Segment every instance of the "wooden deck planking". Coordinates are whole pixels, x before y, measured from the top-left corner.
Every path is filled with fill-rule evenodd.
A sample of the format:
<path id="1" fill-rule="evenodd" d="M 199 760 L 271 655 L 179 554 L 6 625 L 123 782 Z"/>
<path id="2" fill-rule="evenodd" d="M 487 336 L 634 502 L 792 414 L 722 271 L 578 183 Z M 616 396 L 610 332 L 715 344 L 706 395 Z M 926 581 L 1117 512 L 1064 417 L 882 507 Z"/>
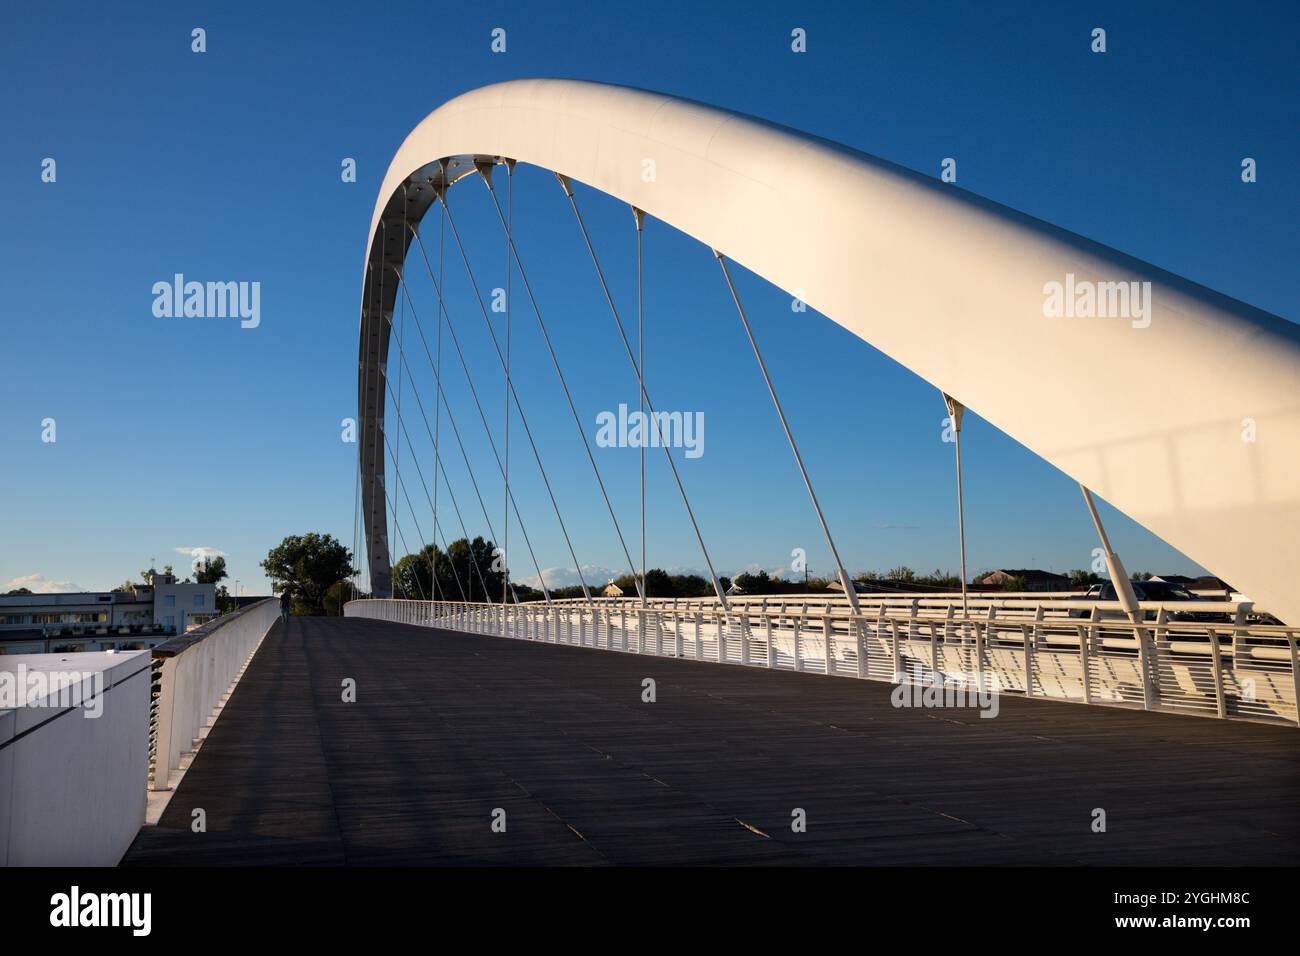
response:
<path id="1" fill-rule="evenodd" d="M 981 720 L 975 711 L 895 709 L 888 684 L 489 638 L 357 619 L 295 619 L 268 635 L 157 827 L 142 830 L 124 864 L 640 865 L 661 864 L 1295 864 L 1300 843 L 1300 755 L 1292 728 L 1002 697 L 999 717 Z M 794 807 L 807 810 L 807 833 L 790 831 Z M 1107 810 L 1107 833 L 1089 829 L 1094 807 Z M 189 829 L 195 806 L 207 811 L 207 833 Z M 640 701 L 645 676 L 657 680 L 657 702 Z M 341 702 L 341 681 L 357 681 L 357 702 Z M 507 811 L 506 833 L 491 832 L 492 810 Z"/>

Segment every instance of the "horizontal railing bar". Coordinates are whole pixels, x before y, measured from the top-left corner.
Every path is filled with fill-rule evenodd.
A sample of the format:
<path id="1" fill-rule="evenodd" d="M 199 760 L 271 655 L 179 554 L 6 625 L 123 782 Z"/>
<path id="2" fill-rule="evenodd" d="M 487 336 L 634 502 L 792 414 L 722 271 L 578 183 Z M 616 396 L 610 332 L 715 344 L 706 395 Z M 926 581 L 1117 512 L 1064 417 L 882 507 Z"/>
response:
<path id="1" fill-rule="evenodd" d="M 1073 617 L 998 617 L 992 610 L 963 617 L 949 607 L 944 615 L 919 613 L 916 602 L 905 602 L 911 613 L 901 614 L 883 603 L 858 615 L 837 607 L 815 607 L 801 601 L 740 604 L 731 608 L 610 600 L 510 604 L 379 599 L 348 602 L 344 614 L 467 632 L 619 651 L 895 682 L 918 669 L 925 681 L 965 673 L 968 680 L 995 680 L 1000 690 L 1057 700 L 1297 724 L 1296 688 L 1300 667 L 1300 628 L 1201 621 L 1139 621 Z"/>

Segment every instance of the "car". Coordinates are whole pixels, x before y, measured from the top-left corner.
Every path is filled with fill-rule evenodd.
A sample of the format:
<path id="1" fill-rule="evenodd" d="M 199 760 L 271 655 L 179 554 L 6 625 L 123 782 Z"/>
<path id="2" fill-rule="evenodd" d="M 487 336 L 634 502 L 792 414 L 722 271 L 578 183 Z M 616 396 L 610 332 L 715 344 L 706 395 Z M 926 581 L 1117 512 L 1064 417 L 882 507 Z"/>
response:
<path id="1" fill-rule="evenodd" d="M 1196 603 L 1209 603 L 1207 599 L 1190 591 L 1178 584 L 1162 581 L 1145 580 L 1130 582 L 1138 602 Z M 1231 618 L 1227 613 L 1179 609 L 1168 613 L 1167 620 L 1174 621 L 1230 622 Z M 1091 587 L 1080 600 L 1117 601 L 1118 597 L 1113 582 L 1107 581 Z M 1090 618 L 1090 612 L 1082 609 L 1070 610 L 1070 617 Z M 1104 611 L 1102 617 L 1122 618 L 1124 613 L 1117 611 Z M 1157 612 L 1148 609 L 1144 614 L 1144 620 L 1156 620 Z"/>

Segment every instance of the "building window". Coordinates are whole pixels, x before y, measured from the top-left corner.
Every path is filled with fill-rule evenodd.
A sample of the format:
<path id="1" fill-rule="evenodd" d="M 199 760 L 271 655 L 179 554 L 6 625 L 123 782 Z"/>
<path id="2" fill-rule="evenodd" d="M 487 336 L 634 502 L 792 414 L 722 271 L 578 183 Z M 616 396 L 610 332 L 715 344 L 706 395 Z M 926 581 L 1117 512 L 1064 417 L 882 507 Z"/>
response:
<path id="1" fill-rule="evenodd" d="M 164 596 L 164 607 L 175 607 L 175 594 L 169 594 Z"/>
<path id="2" fill-rule="evenodd" d="M 174 616 L 166 616 L 164 619 L 165 626 L 174 629 L 175 625 L 175 620 Z"/>
<path id="3" fill-rule="evenodd" d="M 200 608 L 205 606 L 205 595 L 201 594 L 194 594 L 194 607 Z"/>

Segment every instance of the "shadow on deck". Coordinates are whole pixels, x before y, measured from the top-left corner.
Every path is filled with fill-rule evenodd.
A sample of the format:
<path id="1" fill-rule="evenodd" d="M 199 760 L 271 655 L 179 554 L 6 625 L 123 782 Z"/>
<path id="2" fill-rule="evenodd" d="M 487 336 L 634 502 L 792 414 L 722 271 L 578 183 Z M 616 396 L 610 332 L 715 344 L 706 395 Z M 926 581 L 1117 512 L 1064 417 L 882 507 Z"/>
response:
<path id="1" fill-rule="evenodd" d="M 277 625 L 261 647 L 157 826 L 143 829 L 123 865 L 802 864 L 1242 865 L 1295 863 L 1300 842 L 1300 738 L 1288 728 L 1003 697 L 999 717 L 981 720 L 975 710 L 893 708 L 889 684 L 529 643 L 357 619 L 308 618 Z M 656 680 L 657 702 L 642 703 L 642 680 Z M 356 680 L 356 703 L 341 702 L 344 678 Z M 190 830 L 195 808 L 206 811 L 206 833 Z M 1106 813 L 1106 833 L 1091 830 L 1095 807 Z M 795 808 L 806 812 L 807 831 L 791 831 Z M 505 833 L 491 828 L 496 809 L 505 810 Z"/>

